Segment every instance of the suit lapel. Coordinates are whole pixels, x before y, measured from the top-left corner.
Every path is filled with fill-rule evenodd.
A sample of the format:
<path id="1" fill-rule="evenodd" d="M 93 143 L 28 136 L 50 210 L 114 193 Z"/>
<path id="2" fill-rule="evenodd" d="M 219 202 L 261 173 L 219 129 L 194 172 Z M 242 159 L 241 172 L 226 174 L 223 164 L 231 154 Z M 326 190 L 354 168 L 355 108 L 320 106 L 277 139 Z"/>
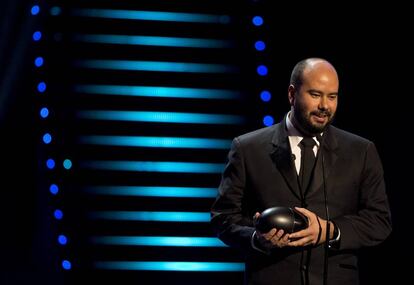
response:
<path id="1" fill-rule="evenodd" d="M 283 122 L 277 125 L 272 139 L 273 148 L 270 154 L 272 160 L 277 168 L 284 178 L 292 192 L 299 200 L 301 200 L 300 189 L 299 189 L 297 173 L 292 159 L 292 155 L 288 138 L 285 126 L 285 119 Z"/>
<path id="2" fill-rule="evenodd" d="M 332 128 L 328 127 L 324 133 L 323 141 L 317 157 L 316 165 L 314 170 L 313 177 L 310 187 L 308 188 L 309 192 L 317 191 L 321 187 L 323 183 L 323 173 L 325 176 L 325 180 L 327 180 L 335 163 L 337 159 L 337 149 L 338 143 L 336 137 L 332 133 Z"/>

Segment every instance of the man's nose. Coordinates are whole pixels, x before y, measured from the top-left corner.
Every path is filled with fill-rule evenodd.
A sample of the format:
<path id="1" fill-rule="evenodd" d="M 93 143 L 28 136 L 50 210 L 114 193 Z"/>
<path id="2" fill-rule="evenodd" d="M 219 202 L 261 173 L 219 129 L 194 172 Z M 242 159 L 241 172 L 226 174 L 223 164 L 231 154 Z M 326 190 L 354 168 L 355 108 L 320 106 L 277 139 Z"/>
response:
<path id="1" fill-rule="evenodd" d="M 319 109 L 323 110 L 327 110 L 328 108 L 328 104 L 327 97 L 325 96 L 320 96 L 319 104 L 318 108 L 319 106 Z"/>

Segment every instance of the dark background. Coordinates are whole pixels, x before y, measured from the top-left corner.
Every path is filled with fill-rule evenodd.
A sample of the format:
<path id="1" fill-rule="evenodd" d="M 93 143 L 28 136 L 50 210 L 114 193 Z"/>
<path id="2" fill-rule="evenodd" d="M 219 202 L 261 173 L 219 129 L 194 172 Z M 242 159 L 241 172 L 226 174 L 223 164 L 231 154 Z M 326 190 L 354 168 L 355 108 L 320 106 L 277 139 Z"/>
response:
<path id="1" fill-rule="evenodd" d="M 383 162 L 388 193 L 391 206 L 394 231 L 389 239 L 379 247 L 363 250 L 361 262 L 363 284 L 384 284 L 390 280 L 404 280 L 409 274 L 410 242 L 407 228 L 411 227 L 410 211 L 413 187 L 409 178 L 412 158 L 409 139 L 412 131 L 411 107 L 412 63 L 412 47 L 408 43 L 412 33 L 406 8 L 395 4 L 380 6 L 377 2 L 375 6 L 311 7 L 300 7 L 288 6 L 266 9 L 273 18 L 268 33 L 279 35 L 270 39 L 272 45 L 277 47 L 277 52 L 268 51 L 268 59 L 279 73 L 269 85 L 279 99 L 273 101 L 271 108 L 276 116 L 282 116 L 287 110 L 287 86 L 292 66 L 300 59 L 311 56 L 325 57 L 336 66 L 340 77 L 340 91 L 339 108 L 335 125 L 374 141 L 377 147 Z M 47 241 L 47 226 L 50 222 L 43 213 L 46 202 L 38 191 L 37 133 L 35 100 L 32 93 L 33 83 L 27 63 L 31 54 L 29 31 L 33 20 L 27 20 L 26 13 L 31 4 L 26 1 L 11 1 L 3 1 L 0 13 L 0 156 L 1 165 L 0 184 L 1 206 L 0 263 L 1 273 L 0 284 L 31 284 L 32 280 L 58 282 L 62 277 L 52 265 L 53 256 L 57 254 Z"/>

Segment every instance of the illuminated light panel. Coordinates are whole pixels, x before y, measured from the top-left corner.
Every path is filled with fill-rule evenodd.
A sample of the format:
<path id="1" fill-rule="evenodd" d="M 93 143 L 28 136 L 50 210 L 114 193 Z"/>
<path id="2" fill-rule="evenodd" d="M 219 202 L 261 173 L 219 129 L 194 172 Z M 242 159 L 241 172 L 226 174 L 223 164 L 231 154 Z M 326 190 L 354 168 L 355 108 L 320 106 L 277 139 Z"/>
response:
<path id="1" fill-rule="evenodd" d="M 259 65 L 257 68 L 257 73 L 261 76 L 266 76 L 268 73 L 268 68 L 264 65 Z"/>
<path id="2" fill-rule="evenodd" d="M 112 220 L 135 221 L 173 222 L 210 222 L 210 213 L 198 212 L 159 212 L 137 211 L 96 211 L 89 213 L 89 218 L 94 219 Z"/>
<path id="3" fill-rule="evenodd" d="M 272 116 L 268 115 L 263 118 L 263 123 L 265 126 L 269 126 L 273 125 L 274 121 L 274 118 Z"/>
<path id="4" fill-rule="evenodd" d="M 94 263 L 94 267 L 98 269 L 117 270 L 125 270 L 164 271 L 202 271 L 206 272 L 213 271 L 219 272 L 226 271 L 238 271 L 236 272 L 244 271 L 245 267 L 243 263 L 225 262 L 171 262 L 143 261 L 98 261 Z"/>
<path id="5" fill-rule="evenodd" d="M 265 102 L 269 102 L 271 99 L 271 93 L 269 91 L 265 90 L 260 93 L 261 100 Z"/>
<path id="6" fill-rule="evenodd" d="M 115 146 L 136 147 L 144 147 L 167 148 L 195 148 L 218 149 L 228 149 L 231 143 L 230 140 L 206 138 L 194 138 L 172 137 L 155 137 L 133 136 L 112 136 L 87 135 L 79 137 L 79 143 L 83 144 Z"/>
<path id="7" fill-rule="evenodd" d="M 84 119 L 100 120 L 121 121 L 149 122 L 166 123 L 179 123 L 202 124 L 242 124 L 245 119 L 241 116 L 232 115 L 214 114 L 189 113 L 167 112 L 134 111 L 124 111 L 102 110 L 85 110 L 76 112 L 78 117 Z"/>
<path id="8" fill-rule="evenodd" d="M 156 197 L 169 197 L 192 198 L 212 198 L 216 197 L 217 193 L 217 188 L 186 187 L 179 187 L 157 186 L 92 186 L 84 188 L 86 192 L 92 194 L 101 195 L 124 196 L 133 196 Z"/>
<path id="9" fill-rule="evenodd" d="M 176 62 L 154 61 L 119 60 L 99 60 L 88 59 L 84 60 L 78 60 L 74 62 L 74 65 L 81 68 L 105 69 L 114 70 L 141 71 L 164 72 L 176 72 L 183 73 L 181 72 L 196 73 L 233 73 L 238 71 L 237 67 L 232 65 L 220 64 L 195 63 L 189 62 Z"/>
<path id="10" fill-rule="evenodd" d="M 179 162 L 157 161 L 130 161 L 108 160 L 94 160 L 90 161 L 85 161 L 81 162 L 81 167 L 89 169 L 109 170 L 114 171 L 126 171 L 149 172 L 157 172 L 180 173 L 202 173 L 206 174 L 213 173 L 220 173 L 224 170 L 224 165 L 220 163 L 212 163 L 190 162 Z"/>
<path id="11" fill-rule="evenodd" d="M 40 41 L 42 37 L 42 33 L 39 31 L 35 31 L 32 36 L 33 40 L 36 41 Z"/>
<path id="12" fill-rule="evenodd" d="M 71 262 L 67 260 L 63 260 L 62 263 L 62 268 L 66 270 L 70 270 L 72 267 L 72 266 Z"/>
<path id="13" fill-rule="evenodd" d="M 265 50 L 266 46 L 265 42 L 261 41 L 257 41 L 256 40 L 255 45 L 256 50 L 261 51 Z"/>
<path id="14" fill-rule="evenodd" d="M 57 195 L 59 191 L 59 187 L 55 184 L 51 184 L 49 188 L 50 193 L 54 195 Z"/>
<path id="15" fill-rule="evenodd" d="M 229 48 L 234 47 L 233 42 L 226 40 L 215 39 L 193 38 L 174 37 L 154 36 L 144 36 L 122 35 L 96 34 L 78 34 L 73 37 L 75 41 L 90 43 L 116 44 L 127 45 L 161 46 L 170 47 L 202 48 Z"/>
<path id="16" fill-rule="evenodd" d="M 114 85 L 75 85 L 74 88 L 75 92 L 91 94 L 114 95 L 149 97 L 185 98 L 198 99 L 237 99 L 241 97 L 240 92 L 235 90 L 191 88 L 175 87 L 153 86 L 136 86 Z"/>
<path id="17" fill-rule="evenodd" d="M 49 114 L 49 112 L 48 108 L 44 107 L 42 108 L 41 108 L 40 112 L 40 116 L 43 118 L 47 118 Z"/>
<path id="18" fill-rule="evenodd" d="M 263 25 L 264 21 L 262 17 L 260 16 L 255 16 L 254 18 L 253 16 L 252 22 L 255 26 L 259 26 Z"/>
<path id="19" fill-rule="evenodd" d="M 152 11 L 126 10 L 102 9 L 72 9 L 72 14 L 76 16 L 88 17 L 105 18 L 115 19 L 136 20 L 163 21 L 183 22 L 204 23 L 213 23 L 226 24 L 230 22 L 231 18 L 227 15 L 204 14 L 198 13 L 186 13 L 174 12 Z"/>
<path id="20" fill-rule="evenodd" d="M 178 237 L 156 236 L 97 236 L 91 238 L 91 242 L 95 244 L 112 245 L 139 246 L 159 246 L 182 247 L 227 247 L 222 241 L 217 238 L 209 237 Z"/>
<path id="21" fill-rule="evenodd" d="M 63 162 L 63 164 L 64 168 L 68 170 L 72 168 L 72 161 L 69 159 L 65 159 Z"/>

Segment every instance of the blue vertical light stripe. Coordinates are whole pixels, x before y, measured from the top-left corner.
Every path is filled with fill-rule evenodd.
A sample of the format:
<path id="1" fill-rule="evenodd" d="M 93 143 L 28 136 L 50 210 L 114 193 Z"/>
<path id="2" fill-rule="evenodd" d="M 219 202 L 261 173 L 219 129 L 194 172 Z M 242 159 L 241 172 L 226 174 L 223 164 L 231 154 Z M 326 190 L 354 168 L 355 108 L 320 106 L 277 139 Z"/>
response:
<path id="1" fill-rule="evenodd" d="M 95 211 L 89 213 L 89 218 L 92 219 L 115 220 L 134 221 L 140 221 L 163 222 L 210 222 L 210 213 L 198 212 L 160 212 L 138 211 Z"/>
<path id="2" fill-rule="evenodd" d="M 85 135 L 79 137 L 78 142 L 82 144 L 101 145 L 114 146 L 137 147 L 171 148 L 195 148 L 218 149 L 228 149 L 231 143 L 230 140 L 207 138 L 195 138 L 173 137 L 156 137 L 134 136 L 113 136 Z"/>
<path id="3" fill-rule="evenodd" d="M 90 186 L 83 189 L 88 193 L 98 195 L 126 196 L 133 196 L 156 197 L 168 197 L 191 198 L 212 198 L 216 197 L 217 193 L 217 188 L 187 187 L 182 187 L 160 186 Z"/>
<path id="4" fill-rule="evenodd" d="M 90 239 L 93 244 L 108 245 L 136 246 L 159 246 L 182 247 L 227 247 L 222 241 L 217 238 L 213 237 L 183 237 L 161 236 L 95 236 Z"/>
<path id="5" fill-rule="evenodd" d="M 78 60 L 74 62 L 74 66 L 81 68 L 106 69 L 113 70 L 140 71 L 158 72 L 199 73 L 233 73 L 238 72 L 238 67 L 233 65 L 221 64 L 198 63 L 188 62 L 177 62 L 155 61 L 120 60 L 102 60 L 86 59 L 84 60 Z"/>
<path id="6" fill-rule="evenodd" d="M 149 271 L 189 271 L 212 272 L 239 272 L 244 271 L 245 267 L 243 263 L 227 262 L 174 262 L 170 261 L 168 262 L 146 261 L 98 261 L 94 263 L 94 267 L 98 269 L 115 270 L 126 270 Z"/>
<path id="7" fill-rule="evenodd" d="M 180 162 L 158 161 L 131 161 L 109 160 L 92 160 L 90 161 L 83 161 L 80 163 L 81 167 L 89 169 L 101 170 L 122 171 L 152 172 L 182 173 L 200 173 L 204 174 L 221 173 L 224 168 L 224 165 L 220 163 L 212 163 L 190 162 Z"/>
<path id="8" fill-rule="evenodd" d="M 136 86 L 114 85 L 83 85 L 79 84 L 74 86 L 74 91 L 76 92 L 90 94 L 115 95 L 150 97 L 184 98 L 199 99 L 237 99 L 241 97 L 240 92 L 236 90 L 216 89 L 195 88 L 179 87 L 151 86 Z"/>
<path id="9" fill-rule="evenodd" d="M 198 48 L 229 48 L 234 47 L 234 42 L 227 40 L 214 39 L 194 38 L 173 37 L 157 36 L 142 36 L 124 35 L 102 34 L 76 34 L 73 39 L 76 41 L 90 43 L 116 44 L 125 45 L 135 45 L 152 46 L 175 47 Z"/>
<path id="10" fill-rule="evenodd" d="M 77 116 L 82 119 L 102 120 L 117 121 L 153 122 L 162 123 L 171 123 L 194 124 L 240 124 L 244 123 L 244 118 L 241 116 L 232 115 L 214 114 L 189 113 L 167 112 L 145 111 L 124 111 L 102 110 L 83 110 L 77 112 Z"/>
<path id="11" fill-rule="evenodd" d="M 228 24 L 232 19 L 227 15 L 204 14 L 198 13 L 167 12 L 161 11 L 151 11 L 129 10 L 100 9 L 73 9 L 72 14 L 76 16 L 89 17 L 103 18 L 118 19 L 133 20 L 154 21 L 165 21 L 182 22 L 205 23 L 211 23 Z"/>

